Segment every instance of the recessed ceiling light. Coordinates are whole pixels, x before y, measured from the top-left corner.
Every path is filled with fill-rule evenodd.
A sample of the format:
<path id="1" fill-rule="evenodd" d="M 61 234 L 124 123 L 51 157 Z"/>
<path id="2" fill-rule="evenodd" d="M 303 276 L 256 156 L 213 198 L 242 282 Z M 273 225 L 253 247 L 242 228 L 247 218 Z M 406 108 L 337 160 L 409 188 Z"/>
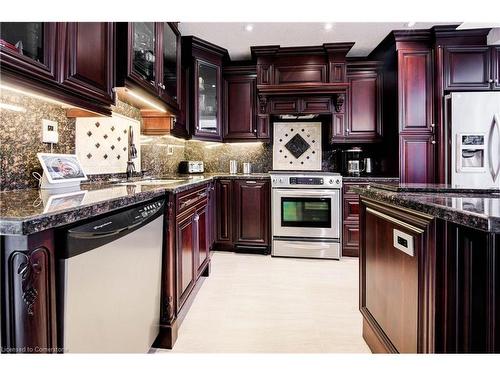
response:
<path id="1" fill-rule="evenodd" d="M 253 29 L 253 25 L 249 24 L 248 23 L 245 27 L 245 29 L 246 31 L 251 32 Z"/>
<path id="2" fill-rule="evenodd" d="M 416 22 L 412 21 L 411 21 L 407 23 L 407 27 L 411 27 L 415 26 Z"/>
<path id="3" fill-rule="evenodd" d="M 327 30 L 331 30 L 333 28 L 333 24 L 331 23 L 327 23 L 324 25 L 324 29 Z"/>

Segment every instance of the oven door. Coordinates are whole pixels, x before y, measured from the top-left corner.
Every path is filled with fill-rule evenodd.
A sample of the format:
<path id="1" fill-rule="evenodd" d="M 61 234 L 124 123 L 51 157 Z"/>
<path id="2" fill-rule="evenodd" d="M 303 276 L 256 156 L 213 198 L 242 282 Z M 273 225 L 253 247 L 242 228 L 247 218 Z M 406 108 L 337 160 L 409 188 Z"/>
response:
<path id="1" fill-rule="evenodd" d="M 340 235 L 340 189 L 325 190 L 321 189 L 273 189 L 273 237 L 280 237 L 323 238 L 339 239 Z"/>

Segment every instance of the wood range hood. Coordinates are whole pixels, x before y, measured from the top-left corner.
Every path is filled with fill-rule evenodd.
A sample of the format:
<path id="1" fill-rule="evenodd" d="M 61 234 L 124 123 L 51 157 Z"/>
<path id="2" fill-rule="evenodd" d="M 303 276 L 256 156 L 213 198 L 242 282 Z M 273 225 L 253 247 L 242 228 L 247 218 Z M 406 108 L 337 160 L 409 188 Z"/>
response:
<path id="1" fill-rule="evenodd" d="M 259 115 L 263 116 L 295 113 L 304 114 L 310 113 L 321 114 L 330 114 L 343 113 L 347 90 L 349 86 L 346 74 L 346 55 L 355 43 L 350 42 L 346 43 L 326 43 L 320 46 L 294 47 L 281 47 L 277 45 L 251 47 L 252 57 L 257 63 L 257 92 L 259 104 Z"/>

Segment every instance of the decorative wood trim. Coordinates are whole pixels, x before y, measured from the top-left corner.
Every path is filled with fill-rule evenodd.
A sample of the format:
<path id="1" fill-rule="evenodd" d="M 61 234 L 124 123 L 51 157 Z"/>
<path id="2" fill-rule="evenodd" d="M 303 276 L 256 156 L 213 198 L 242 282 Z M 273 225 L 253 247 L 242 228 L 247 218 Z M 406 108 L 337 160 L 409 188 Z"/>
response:
<path id="1" fill-rule="evenodd" d="M 269 85 L 257 85 L 257 88 L 260 95 L 265 95 L 269 96 L 276 95 L 289 95 L 322 94 L 327 94 L 344 93 L 349 85 L 345 82 L 340 83 L 299 83 L 291 84 Z"/>
<path id="2" fill-rule="evenodd" d="M 346 94 L 336 94 L 338 95 L 334 95 L 333 103 L 334 107 L 336 113 L 340 113 L 344 111 L 345 95 Z"/>

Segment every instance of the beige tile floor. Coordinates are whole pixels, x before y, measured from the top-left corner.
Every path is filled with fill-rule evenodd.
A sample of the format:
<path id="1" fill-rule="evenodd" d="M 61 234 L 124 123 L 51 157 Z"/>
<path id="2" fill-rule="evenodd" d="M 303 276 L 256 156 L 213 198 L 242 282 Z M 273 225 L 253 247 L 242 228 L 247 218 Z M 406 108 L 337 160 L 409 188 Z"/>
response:
<path id="1" fill-rule="evenodd" d="M 212 273 L 204 282 L 181 326 L 178 338 L 173 350 L 158 350 L 157 353 L 227 353 L 231 352 L 248 353 L 365 353 L 370 352 L 361 335 L 362 320 L 358 308 L 358 260 L 347 258 L 340 261 L 281 258 L 273 258 L 269 256 L 236 254 L 227 252 L 214 252 L 212 258 Z"/>

